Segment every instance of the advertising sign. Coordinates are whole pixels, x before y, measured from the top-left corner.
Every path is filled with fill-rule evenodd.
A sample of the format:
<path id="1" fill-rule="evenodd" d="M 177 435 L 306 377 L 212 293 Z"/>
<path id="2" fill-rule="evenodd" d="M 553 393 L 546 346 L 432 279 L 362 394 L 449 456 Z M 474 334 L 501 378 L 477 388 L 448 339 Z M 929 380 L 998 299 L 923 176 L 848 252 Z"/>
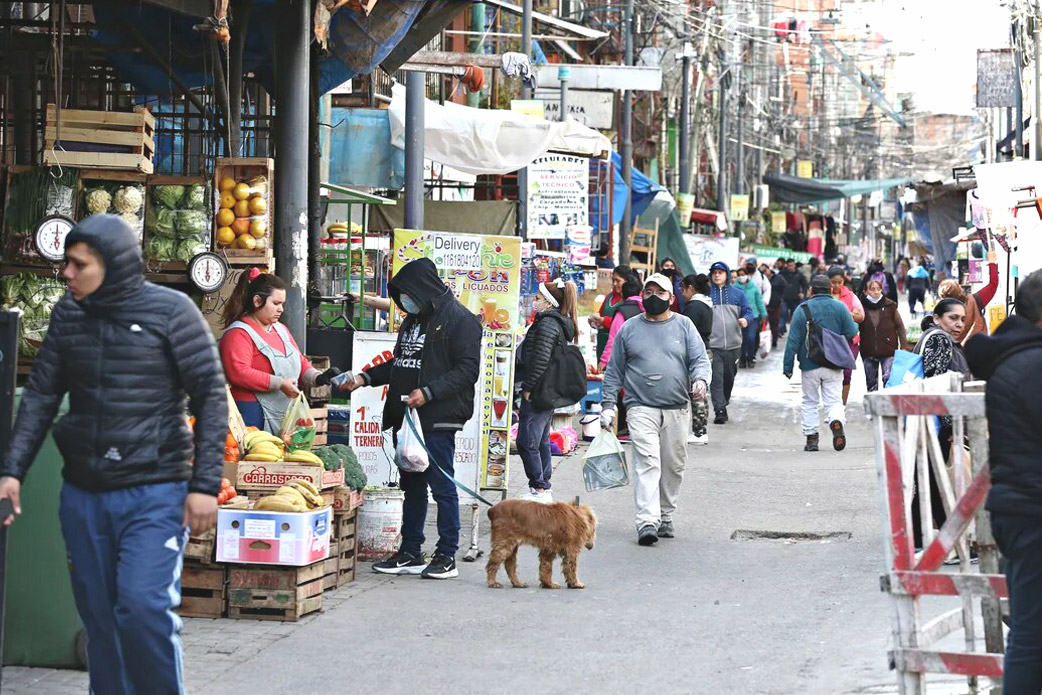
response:
<path id="1" fill-rule="evenodd" d="M 689 256 L 696 273 L 708 273 L 710 266 L 717 261 L 723 261 L 732 269 L 736 269 L 739 258 L 739 239 L 735 237 L 721 237 L 683 234 L 683 238 L 687 247 Z"/>
<path id="2" fill-rule="evenodd" d="M 405 264 L 420 258 L 430 258 L 438 268 L 439 275 L 460 302 L 481 321 L 483 328 L 480 375 L 475 394 L 475 415 L 456 438 L 456 478 L 466 484 L 484 489 L 506 490 L 508 476 L 509 434 L 512 416 L 515 336 L 522 321 L 519 308 L 520 293 L 521 241 L 516 237 L 484 236 L 398 229 L 394 231 L 392 274 L 396 274 Z"/>
<path id="3" fill-rule="evenodd" d="M 382 416 L 387 393 L 387 386 L 378 388 L 364 388 L 354 391 L 351 396 L 350 443 L 370 483 L 382 485 L 398 477 L 394 461 L 394 446 L 390 432 L 384 432 Z M 365 331 L 354 331 L 351 372 L 360 373 L 391 360 L 398 335 L 393 333 Z"/>
<path id="4" fill-rule="evenodd" d="M 730 198 L 730 220 L 737 222 L 749 220 L 750 197 L 748 195 L 732 194 Z"/>
<path id="5" fill-rule="evenodd" d="M 614 128 L 614 108 L 616 100 L 615 93 L 610 91 L 598 91 L 568 90 L 568 114 L 570 118 L 588 127 L 608 130 Z M 536 98 L 543 101 L 546 121 L 560 121 L 560 89 L 537 89 L 535 93 Z"/>
<path id="6" fill-rule="evenodd" d="M 765 263 L 772 265 L 780 258 L 790 259 L 797 262 L 804 263 L 809 263 L 812 253 L 794 251 L 786 248 L 777 248 L 757 245 L 754 246 L 750 255 L 756 257 L 759 263 Z"/>
<path id="7" fill-rule="evenodd" d="M 809 160 L 797 160 L 797 176 L 800 178 L 813 178 L 814 172 L 813 161 Z"/>
<path id="8" fill-rule="evenodd" d="M 558 154 L 551 154 L 536 159 L 528 167 L 528 218 L 527 223 L 528 239 L 565 239 L 568 227 L 589 225 L 589 160 L 582 157 Z"/>

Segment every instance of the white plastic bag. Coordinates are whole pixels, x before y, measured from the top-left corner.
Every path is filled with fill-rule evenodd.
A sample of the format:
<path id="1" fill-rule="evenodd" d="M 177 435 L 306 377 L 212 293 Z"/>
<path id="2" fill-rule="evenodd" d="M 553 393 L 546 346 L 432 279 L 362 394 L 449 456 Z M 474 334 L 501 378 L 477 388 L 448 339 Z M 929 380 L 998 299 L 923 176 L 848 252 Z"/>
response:
<path id="1" fill-rule="evenodd" d="M 418 417 L 412 407 L 406 407 L 402 426 L 398 433 L 395 460 L 398 467 L 404 472 L 417 473 L 423 472 L 429 467 L 429 460 L 422 436 Z"/>
<path id="2" fill-rule="evenodd" d="M 772 332 L 765 321 L 759 334 L 759 344 L 758 355 L 760 359 L 765 359 L 769 354 L 772 348 Z"/>
<path id="3" fill-rule="evenodd" d="M 600 432 L 593 441 L 584 457 L 583 472 L 584 483 L 587 491 L 591 491 L 623 487 L 629 484 L 628 469 L 624 450 L 616 436 L 610 431 L 606 429 Z"/>

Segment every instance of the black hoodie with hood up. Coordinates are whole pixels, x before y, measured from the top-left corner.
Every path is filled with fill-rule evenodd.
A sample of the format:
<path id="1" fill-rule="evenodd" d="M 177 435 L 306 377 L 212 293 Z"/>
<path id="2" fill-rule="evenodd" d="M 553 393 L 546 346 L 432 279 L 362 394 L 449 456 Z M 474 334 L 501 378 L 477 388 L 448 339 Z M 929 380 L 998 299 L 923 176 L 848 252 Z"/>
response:
<path id="1" fill-rule="evenodd" d="M 388 296 L 401 308 L 401 294 L 405 293 L 422 305 L 419 315 L 407 315 L 399 330 L 399 338 L 394 350 L 394 359 L 372 368 L 362 375 L 369 386 L 389 386 L 383 414 L 384 429 L 399 429 L 404 419 L 404 406 L 400 399 L 417 387 L 423 390 L 428 403 L 418 410 L 421 422 L 427 427 L 444 430 L 460 430 L 473 415 L 476 384 L 480 375 L 481 324 L 452 294 L 438 275 L 437 268 L 431 260 L 422 257 L 403 266 L 388 284 Z M 396 364 L 411 357 L 406 355 L 410 347 L 404 343 L 414 335 L 417 325 L 425 336 L 420 353 L 419 370 L 396 368 Z"/>
<path id="2" fill-rule="evenodd" d="M 225 382 L 213 336 L 195 304 L 185 294 L 145 282 L 140 243 L 126 221 L 116 215 L 95 215 L 78 224 L 66 238 L 67 247 L 83 241 L 103 257 L 106 275 L 98 290 L 78 302 L 68 292 L 55 306 L 44 342 L 25 387 L 8 452 L 0 474 L 23 480 L 54 419 L 64 396 L 69 395 L 69 410 L 54 427 L 54 437 L 64 460 L 63 478 L 70 483 L 85 490 L 100 491 L 167 482 L 189 481 L 189 491 L 215 495 L 219 492 L 228 415 Z M 194 433 L 187 424 L 186 410 L 197 418 Z"/>
<path id="3" fill-rule="evenodd" d="M 988 511 L 1017 515 L 1042 516 L 1042 410 L 1039 406 L 1039 396 L 1042 392 L 1042 330 L 1023 317 L 1011 316 L 1002 323 L 993 336 L 978 334 L 967 343 L 965 350 L 968 363 L 975 376 L 987 380 L 986 408 L 990 434 L 990 465 L 992 484 L 986 505 Z"/>

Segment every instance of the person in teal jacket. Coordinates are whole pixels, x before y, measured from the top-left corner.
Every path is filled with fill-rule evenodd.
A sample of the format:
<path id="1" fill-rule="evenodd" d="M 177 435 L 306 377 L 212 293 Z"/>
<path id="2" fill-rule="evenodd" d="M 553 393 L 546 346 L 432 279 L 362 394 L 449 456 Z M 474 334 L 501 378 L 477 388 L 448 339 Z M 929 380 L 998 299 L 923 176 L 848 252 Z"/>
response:
<path id="1" fill-rule="evenodd" d="M 858 327 L 844 304 L 830 296 L 830 279 L 824 275 L 816 275 L 811 282 L 811 297 L 794 311 L 785 350 L 783 372 L 787 379 L 792 377 L 795 359 L 798 358 L 801 371 L 802 391 L 802 429 L 806 439 L 805 451 L 818 451 L 820 418 L 819 403 L 824 407 L 825 413 L 833 438 L 833 448 L 838 451 L 845 448 L 846 440 L 844 431 L 845 409 L 842 399 L 843 370 L 823 367 L 809 357 L 807 343 L 808 308 L 813 319 L 820 327 L 841 335 L 849 340 L 858 334 Z"/>
<path id="2" fill-rule="evenodd" d="M 759 333 L 762 323 L 767 317 L 767 311 L 763 299 L 762 293 L 758 286 L 754 283 L 744 267 L 737 268 L 737 288 L 743 292 L 754 315 L 753 319 L 743 329 L 743 337 L 739 367 L 750 368 L 754 366 L 758 342 Z"/>

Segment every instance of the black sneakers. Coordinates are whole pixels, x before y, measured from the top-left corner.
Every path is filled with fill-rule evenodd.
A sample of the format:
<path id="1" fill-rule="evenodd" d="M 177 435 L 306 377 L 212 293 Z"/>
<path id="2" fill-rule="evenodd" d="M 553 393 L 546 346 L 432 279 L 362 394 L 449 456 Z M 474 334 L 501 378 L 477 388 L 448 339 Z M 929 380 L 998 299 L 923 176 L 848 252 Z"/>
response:
<path id="1" fill-rule="evenodd" d="M 728 415 L 726 409 L 716 411 L 715 415 L 714 424 L 719 425 L 726 424 L 728 421 Z"/>
<path id="2" fill-rule="evenodd" d="M 427 564 L 422 558 L 403 551 L 399 551 L 391 557 L 373 564 L 373 570 L 378 573 L 394 575 L 416 575 L 421 574 Z"/>
<path id="3" fill-rule="evenodd" d="M 456 564 L 455 559 L 439 553 L 436 553 L 429 564 L 422 570 L 421 577 L 428 579 L 446 579 L 458 577 L 459 573 Z"/>
<path id="4" fill-rule="evenodd" d="M 819 435 L 817 434 L 806 435 L 806 443 L 803 451 L 810 452 L 815 452 L 819 451 Z"/>
<path id="5" fill-rule="evenodd" d="M 659 538 L 655 525 L 648 524 L 640 528 L 638 532 L 638 543 L 642 546 L 650 546 L 656 544 Z"/>
<path id="6" fill-rule="evenodd" d="M 662 520 L 657 530 L 657 534 L 658 538 L 675 538 L 674 527 L 672 520 Z"/>

